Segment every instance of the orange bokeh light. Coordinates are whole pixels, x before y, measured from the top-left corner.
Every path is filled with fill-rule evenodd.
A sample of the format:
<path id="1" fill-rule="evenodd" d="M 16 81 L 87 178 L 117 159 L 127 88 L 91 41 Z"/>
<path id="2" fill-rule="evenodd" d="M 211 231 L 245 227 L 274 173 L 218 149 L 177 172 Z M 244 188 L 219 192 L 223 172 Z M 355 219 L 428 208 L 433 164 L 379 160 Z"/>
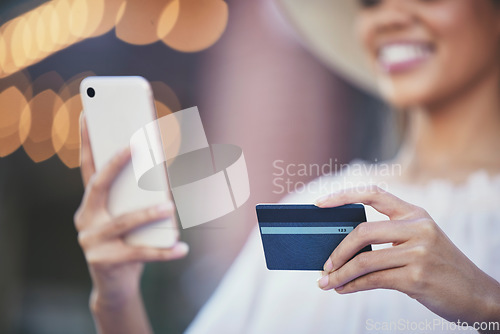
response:
<path id="1" fill-rule="evenodd" d="M 181 106 L 177 96 L 173 90 L 168 85 L 161 81 L 154 81 L 150 83 L 153 91 L 154 98 L 163 104 L 163 106 L 157 107 L 157 114 L 159 118 L 167 114 L 181 110 Z"/>
<path id="2" fill-rule="evenodd" d="M 3 70 L 6 57 L 6 47 L 2 31 L 0 31 L 0 77 L 3 77 L 4 70 Z"/>
<path id="3" fill-rule="evenodd" d="M 173 0 L 168 1 L 156 0 L 149 1 L 135 0 L 127 0 L 125 4 L 123 15 L 116 26 L 116 36 L 120 39 L 130 44 L 143 45 L 154 43 L 160 39 L 157 29 L 161 15 L 166 7 L 168 7 Z M 168 29 L 168 24 L 162 24 L 163 29 Z M 175 19 L 172 15 L 168 19 Z"/>
<path id="4" fill-rule="evenodd" d="M 62 105 L 62 99 L 56 93 L 64 83 L 63 79 L 54 71 L 46 73 L 34 80 L 32 84 L 33 90 L 36 95 L 30 100 L 28 105 L 31 110 L 31 127 L 28 135 L 23 145 L 25 151 L 34 162 L 41 162 L 51 157 L 55 152 L 52 142 L 52 125 L 54 118 L 54 107 Z"/>
<path id="5" fill-rule="evenodd" d="M 86 0 L 74 0 L 71 5 L 71 9 L 69 15 L 69 28 L 70 32 L 77 40 L 84 37 L 86 27 L 89 15 L 89 9 L 88 4 Z"/>
<path id="6" fill-rule="evenodd" d="M 66 46 L 76 39 L 70 34 L 70 13 L 71 9 L 70 4 L 66 1 L 57 1 L 53 7 L 52 17 L 57 17 L 57 20 L 53 19 L 51 22 L 50 28 L 51 34 L 58 48 L 61 48 Z"/>
<path id="7" fill-rule="evenodd" d="M 51 2 L 44 4 L 36 9 L 39 15 L 36 21 L 35 36 L 36 46 L 38 49 L 40 58 L 44 57 L 48 55 L 55 50 L 53 50 L 53 46 L 54 48 L 52 37 L 50 30 L 50 21 L 51 17 L 50 12 L 50 7 L 52 7 Z"/>
<path id="8" fill-rule="evenodd" d="M 3 37 L 5 48 L 5 55 L 3 59 L 2 68 L 3 68 L 4 76 L 14 73 L 17 69 L 14 60 L 14 56 L 12 52 L 12 43 L 13 37 L 17 22 L 20 21 L 20 18 L 16 18 L 3 25 L 1 33 Z"/>
<path id="9" fill-rule="evenodd" d="M 203 50 L 214 44 L 220 37 L 226 28 L 228 19 L 228 8 L 227 3 L 222 0 L 206 0 L 202 1 L 196 0 L 182 0 L 180 3 L 180 12 L 177 21 L 171 31 L 162 39 L 164 43 L 174 49 L 184 52 L 194 52 Z"/>
<path id="10" fill-rule="evenodd" d="M 94 37 L 99 36 L 108 32 L 113 29 L 116 23 L 119 19 L 119 12 L 121 7 L 125 4 L 125 0 L 95 0 L 98 1 L 102 1 L 103 6 L 103 10 L 101 18 L 99 24 L 95 28 L 89 35 L 88 37 Z M 94 14 L 90 20 L 96 20 L 95 16 Z"/>
<path id="11" fill-rule="evenodd" d="M 24 140 L 23 136 L 25 133 L 20 133 L 19 128 L 21 124 L 23 129 L 30 124 L 29 115 L 30 115 L 29 111 L 24 111 L 27 104 L 26 98 L 16 86 L 11 86 L 0 93 L 0 157 L 5 157 L 18 149 Z"/>
<path id="12" fill-rule="evenodd" d="M 180 143 L 181 145 L 180 137 L 180 127 L 179 123 L 175 120 L 171 118 L 168 122 L 159 118 L 168 115 L 172 113 L 170 109 L 164 104 L 160 100 L 155 100 L 155 104 L 157 112 L 159 129 L 163 147 L 166 156 L 176 156 L 180 149 Z M 168 166 L 175 160 L 170 158 L 167 162 Z"/>
<path id="13" fill-rule="evenodd" d="M 52 89 L 47 89 L 36 95 L 29 103 L 32 113 L 32 125 L 28 136 L 23 145 L 25 151 L 34 162 L 41 162 L 51 157 L 55 152 L 52 143 L 51 130 L 54 117 L 53 112 L 53 104 L 60 103 L 60 98 Z"/>
<path id="14" fill-rule="evenodd" d="M 82 106 L 80 95 L 78 94 L 66 101 L 64 103 L 58 111 L 54 120 L 53 129 L 53 142 L 55 142 L 55 138 L 56 136 L 54 132 L 60 130 L 62 125 L 62 137 L 65 137 L 63 143 L 56 153 L 63 163 L 70 168 L 74 168 L 80 166 L 80 147 L 81 143 L 80 138 L 80 123 L 79 123 Z"/>
<path id="15" fill-rule="evenodd" d="M 25 17 L 21 16 L 15 23 L 10 45 L 10 48 L 14 62 L 15 66 L 18 68 L 22 66 L 27 62 L 28 58 L 26 54 L 27 53 L 25 47 L 24 40 L 24 32 L 27 24 L 27 20 Z"/>
<path id="16" fill-rule="evenodd" d="M 179 15 L 180 7 L 180 0 L 172 0 L 165 6 L 160 16 L 157 26 L 157 35 L 159 39 L 162 39 L 168 35 L 176 24 Z"/>
<path id="17" fill-rule="evenodd" d="M 23 42 L 27 58 L 30 63 L 32 63 L 38 60 L 40 53 L 37 47 L 36 42 L 36 27 L 38 20 L 40 14 L 36 11 L 32 11 L 26 14 L 26 22 L 24 30 Z"/>
<path id="18" fill-rule="evenodd" d="M 26 107 L 32 95 L 32 91 L 29 77 L 23 72 L 19 72 L 1 80 L 0 81 L 0 157 L 6 156 L 18 149 L 25 140 L 31 124 L 31 114 L 30 109 Z"/>
<path id="19" fill-rule="evenodd" d="M 83 72 L 68 80 L 68 83 L 59 91 L 59 95 L 62 99 L 62 103 L 54 108 L 55 115 L 52 127 L 52 141 L 54 149 L 62 162 L 71 169 L 80 166 L 80 125 L 79 120 L 81 112 L 83 108 L 79 92 L 79 87 L 82 80 L 86 77 L 96 75 L 92 72 Z"/>

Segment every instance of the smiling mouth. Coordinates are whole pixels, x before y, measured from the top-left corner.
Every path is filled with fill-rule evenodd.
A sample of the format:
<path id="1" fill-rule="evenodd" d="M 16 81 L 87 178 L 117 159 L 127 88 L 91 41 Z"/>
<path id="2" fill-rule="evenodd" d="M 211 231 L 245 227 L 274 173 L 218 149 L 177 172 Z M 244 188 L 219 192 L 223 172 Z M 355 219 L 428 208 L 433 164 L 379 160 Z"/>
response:
<path id="1" fill-rule="evenodd" d="M 380 47 L 378 54 L 378 62 L 380 66 L 385 72 L 390 74 L 408 71 L 420 65 L 429 59 L 434 52 L 434 48 L 429 43 L 404 42 L 399 43 L 392 43 Z"/>

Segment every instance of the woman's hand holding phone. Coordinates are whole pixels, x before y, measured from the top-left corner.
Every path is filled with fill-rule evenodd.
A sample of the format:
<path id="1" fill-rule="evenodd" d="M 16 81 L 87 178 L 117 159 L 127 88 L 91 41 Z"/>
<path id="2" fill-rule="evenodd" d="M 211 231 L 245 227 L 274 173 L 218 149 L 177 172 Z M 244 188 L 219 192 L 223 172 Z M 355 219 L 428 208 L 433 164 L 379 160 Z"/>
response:
<path id="1" fill-rule="evenodd" d="M 130 160 L 130 153 L 128 149 L 123 151 L 113 158 L 100 172 L 96 173 L 93 160 L 85 120 L 82 116 L 82 141 L 81 168 L 82 176 L 85 187 L 85 193 L 81 204 L 75 215 L 74 221 L 78 232 L 78 239 L 86 258 L 93 284 L 90 306 L 96 318 L 99 312 L 111 312 L 116 311 L 116 315 L 127 310 L 133 313 L 138 311 L 144 315 L 140 293 L 140 279 L 145 262 L 174 260 L 185 256 L 188 251 L 188 245 L 182 242 L 178 242 L 172 247 L 167 249 L 147 247 L 130 246 L 123 241 L 123 235 L 138 227 L 155 221 L 174 216 L 175 209 L 172 202 L 159 206 L 124 214 L 117 217 L 112 217 L 107 208 L 109 190 L 115 178 Z M 96 319 L 103 332 L 111 332 L 106 329 L 106 319 L 102 322 Z M 149 325 L 143 324 L 134 330 L 145 330 Z M 114 322 L 112 331 L 119 331 Z M 134 331 L 133 325 L 126 330 Z M 126 322 L 134 319 L 122 319 Z"/>
<path id="2" fill-rule="evenodd" d="M 324 267 L 324 276 L 318 281 L 319 287 L 325 290 L 334 289 L 341 294 L 381 288 L 398 290 L 417 300 L 433 312 L 450 321 L 458 321 L 472 323 L 476 321 L 497 321 L 500 314 L 500 283 L 482 271 L 456 247 L 424 209 L 408 203 L 377 187 L 372 187 L 367 189 L 352 189 L 320 198 L 316 204 L 322 207 L 332 207 L 352 203 L 363 203 L 388 216 L 390 220 L 386 221 L 361 223 L 348 235 L 333 252 Z M 362 253 L 352 258 L 358 251 L 367 245 L 392 243 L 393 247 Z"/>

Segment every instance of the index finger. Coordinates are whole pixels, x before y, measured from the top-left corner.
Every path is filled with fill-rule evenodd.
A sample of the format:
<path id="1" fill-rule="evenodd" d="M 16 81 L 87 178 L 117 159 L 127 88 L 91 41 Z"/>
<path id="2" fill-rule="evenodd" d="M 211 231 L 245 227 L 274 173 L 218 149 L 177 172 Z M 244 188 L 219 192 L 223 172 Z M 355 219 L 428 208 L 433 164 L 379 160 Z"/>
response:
<path id="1" fill-rule="evenodd" d="M 95 172 L 95 167 L 89 139 L 86 120 L 84 115 L 82 111 L 80 118 L 81 132 L 81 172 L 84 185 L 85 186 L 87 185 L 90 178 Z"/>
<path id="2" fill-rule="evenodd" d="M 315 201 L 315 205 L 322 207 L 333 207 L 355 203 L 362 203 L 370 206 L 379 212 L 386 215 L 392 219 L 401 220 L 411 218 L 417 207 L 376 186 L 371 186 L 367 187 L 360 187 L 347 189 L 321 197 Z"/>

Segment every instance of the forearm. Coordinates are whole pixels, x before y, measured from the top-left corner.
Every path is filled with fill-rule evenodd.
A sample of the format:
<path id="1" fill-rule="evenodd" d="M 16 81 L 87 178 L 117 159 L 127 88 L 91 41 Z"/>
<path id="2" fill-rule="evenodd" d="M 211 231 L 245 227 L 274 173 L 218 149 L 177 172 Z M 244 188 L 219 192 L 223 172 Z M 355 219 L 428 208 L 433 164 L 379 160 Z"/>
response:
<path id="1" fill-rule="evenodd" d="M 103 334 L 107 334 L 120 333 L 118 334 L 137 333 L 153 333 L 143 304 L 142 297 L 139 290 L 132 294 L 125 299 L 119 302 L 109 303 L 100 299 L 97 292 L 93 291 L 90 300 L 90 307 L 98 333 Z"/>

